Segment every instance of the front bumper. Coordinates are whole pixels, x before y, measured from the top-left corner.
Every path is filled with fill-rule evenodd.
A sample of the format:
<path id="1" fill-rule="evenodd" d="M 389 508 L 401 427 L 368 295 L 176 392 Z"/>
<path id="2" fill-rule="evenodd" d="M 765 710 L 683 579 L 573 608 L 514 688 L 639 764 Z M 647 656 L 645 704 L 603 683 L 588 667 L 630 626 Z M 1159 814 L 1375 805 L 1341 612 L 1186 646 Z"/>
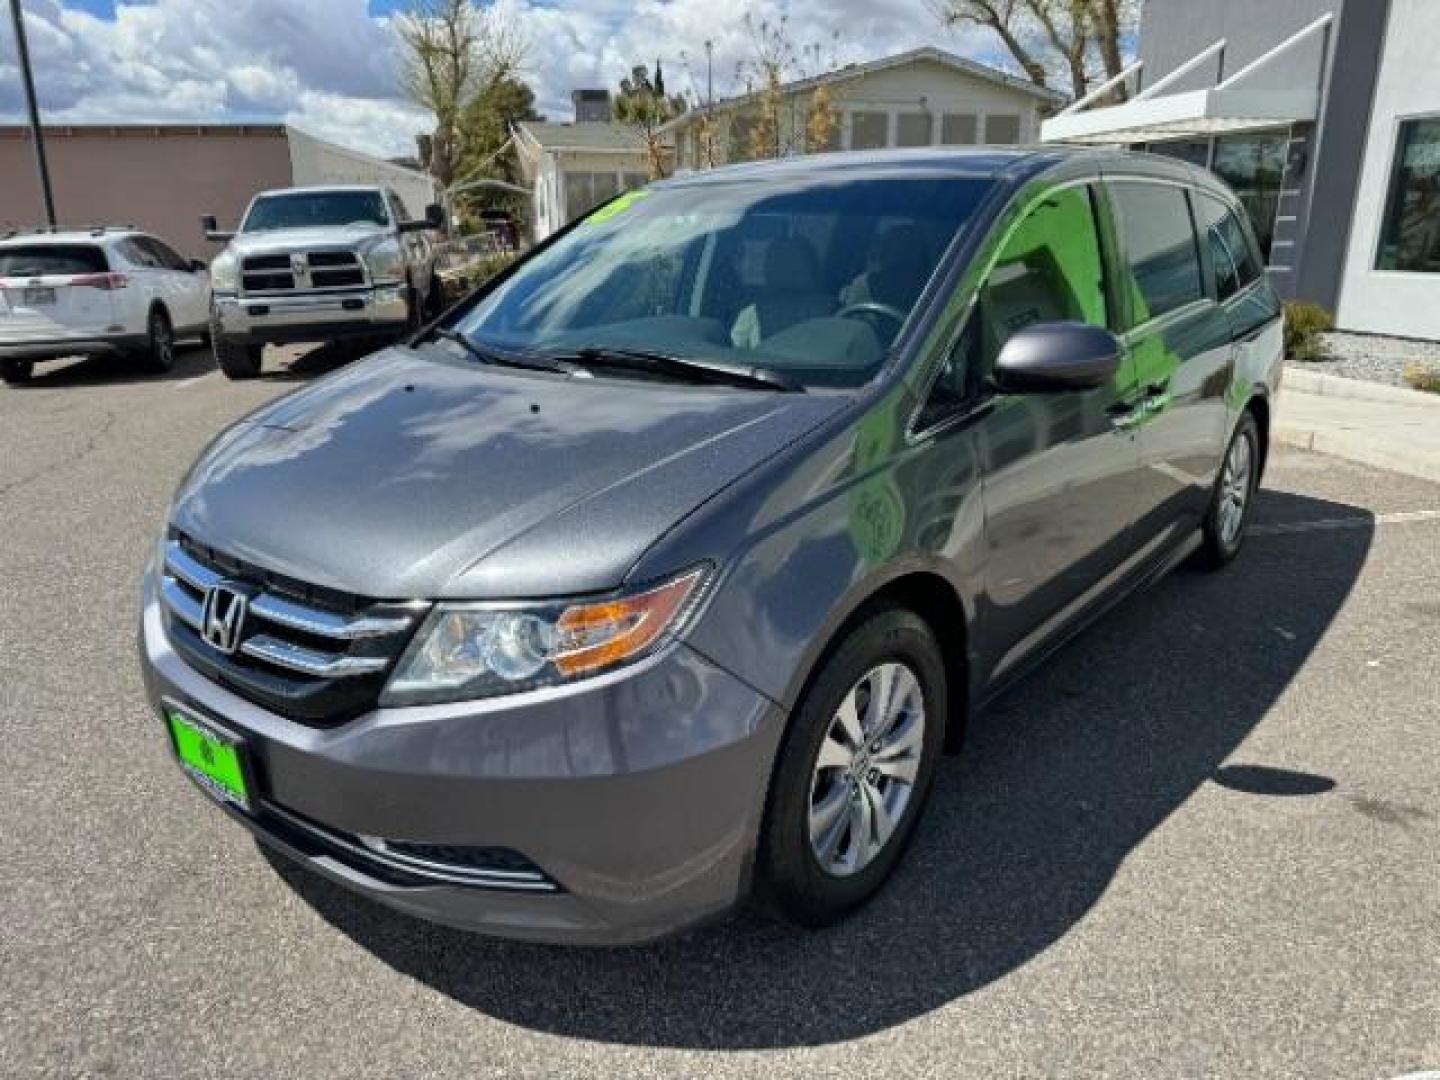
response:
<path id="1" fill-rule="evenodd" d="M 215 295 L 212 302 L 212 333 L 228 341 L 241 344 L 276 344 L 331 340 L 345 336 L 366 335 L 402 330 L 409 324 L 404 286 L 378 286 L 373 287 L 271 296 L 241 296 Z"/>
<path id="2" fill-rule="evenodd" d="M 145 348 L 148 343 L 145 334 L 123 333 L 84 333 L 31 337 L 0 336 L 0 359 L 27 360 L 44 360 L 87 355 L 117 355 Z"/>
<path id="3" fill-rule="evenodd" d="M 408 914 L 503 937 L 582 944 L 621 944 L 661 936 L 729 910 L 747 891 L 768 779 L 782 729 L 781 711 L 771 701 L 681 644 L 634 667 L 572 686 L 455 705 L 380 709 L 330 730 L 304 726 L 270 713 L 196 673 L 170 648 L 161 611 L 147 579 L 141 629 L 141 652 L 148 697 L 157 710 L 167 699 L 215 721 L 244 739 L 259 797 L 257 814 L 229 812 L 268 844 L 330 879 Z M 409 879 L 364 856 L 362 836 L 412 844 L 504 849 L 521 855 L 559 889 L 544 891 Z"/>

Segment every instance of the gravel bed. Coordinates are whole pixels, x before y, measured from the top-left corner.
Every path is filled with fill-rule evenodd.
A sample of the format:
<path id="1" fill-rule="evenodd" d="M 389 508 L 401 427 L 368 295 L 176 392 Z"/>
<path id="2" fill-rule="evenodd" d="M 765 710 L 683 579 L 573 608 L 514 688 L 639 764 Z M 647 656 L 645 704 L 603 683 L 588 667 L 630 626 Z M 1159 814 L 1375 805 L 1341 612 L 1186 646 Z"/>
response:
<path id="1" fill-rule="evenodd" d="M 1326 359 L 1293 363 L 1299 369 L 1398 386 L 1406 386 L 1402 374 L 1407 364 L 1419 362 L 1440 370 L 1440 343 L 1371 335 L 1334 332 L 1320 335 Z"/>

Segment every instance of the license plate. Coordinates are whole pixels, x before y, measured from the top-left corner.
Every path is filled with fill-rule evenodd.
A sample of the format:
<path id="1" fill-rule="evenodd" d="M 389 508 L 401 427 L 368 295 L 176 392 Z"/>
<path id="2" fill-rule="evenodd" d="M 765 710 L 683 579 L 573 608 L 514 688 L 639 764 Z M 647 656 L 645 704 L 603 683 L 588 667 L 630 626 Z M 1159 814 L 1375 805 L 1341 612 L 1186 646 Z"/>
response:
<path id="1" fill-rule="evenodd" d="M 28 287 L 23 290 L 23 303 L 28 306 L 53 305 L 56 301 L 56 293 L 53 287 Z"/>
<path id="2" fill-rule="evenodd" d="M 221 731 L 174 706 L 166 704 L 164 712 L 173 747 L 181 765 L 207 791 L 219 800 L 231 803 L 246 811 L 250 809 L 250 793 L 245 766 L 243 745 L 237 737 Z"/>

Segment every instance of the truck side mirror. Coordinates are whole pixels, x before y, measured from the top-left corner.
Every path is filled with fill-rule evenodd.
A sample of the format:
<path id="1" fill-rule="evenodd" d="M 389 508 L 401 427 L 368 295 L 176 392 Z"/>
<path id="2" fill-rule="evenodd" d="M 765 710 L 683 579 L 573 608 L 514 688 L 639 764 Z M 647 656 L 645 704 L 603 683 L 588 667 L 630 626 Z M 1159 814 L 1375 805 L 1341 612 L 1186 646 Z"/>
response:
<path id="1" fill-rule="evenodd" d="M 438 204 L 433 203 L 428 205 L 425 210 L 425 219 L 430 228 L 435 229 L 443 228 L 445 221 L 445 214 L 442 206 Z"/>
<path id="2" fill-rule="evenodd" d="M 212 213 L 201 216 L 202 229 L 206 239 L 215 242 L 224 242 L 233 238 L 233 232 L 224 232 L 219 230 L 216 217 Z"/>

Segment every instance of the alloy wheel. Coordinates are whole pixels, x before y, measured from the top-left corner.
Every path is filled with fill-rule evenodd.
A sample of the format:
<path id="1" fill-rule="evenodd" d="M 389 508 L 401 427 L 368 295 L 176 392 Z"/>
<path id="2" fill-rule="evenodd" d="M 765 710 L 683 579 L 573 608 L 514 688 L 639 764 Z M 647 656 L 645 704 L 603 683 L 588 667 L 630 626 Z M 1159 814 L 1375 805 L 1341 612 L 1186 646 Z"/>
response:
<path id="1" fill-rule="evenodd" d="M 842 877 L 857 873 L 873 862 L 895 833 L 913 795 L 924 749 L 925 717 L 923 692 L 915 673 L 903 663 L 887 662 L 868 671 L 845 695 L 820 746 L 811 782 L 807 833 L 813 854 L 826 873 Z"/>
<path id="2" fill-rule="evenodd" d="M 1227 547 L 1232 547 L 1237 541 L 1243 526 L 1251 494 L 1254 453 L 1251 440 L 1243 434 L 1234 440 L 1225 461 L 1221 479 L 1218 519 L 1220 538 Z"/>

